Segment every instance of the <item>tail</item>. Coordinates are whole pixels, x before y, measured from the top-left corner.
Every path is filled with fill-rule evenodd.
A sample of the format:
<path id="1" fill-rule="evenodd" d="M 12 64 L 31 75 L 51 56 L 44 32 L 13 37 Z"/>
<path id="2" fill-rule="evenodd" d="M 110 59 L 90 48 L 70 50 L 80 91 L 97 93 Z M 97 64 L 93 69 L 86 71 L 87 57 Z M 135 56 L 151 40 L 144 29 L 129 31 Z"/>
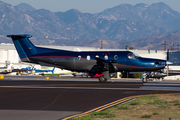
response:
<path id="1" fill-rule="evenodd" d="M 52 70 L 52 74 L 54 74 L 55 66 Z"/>
<path id="2" fill-rule="evenodd" d="M 28 62 L 30 61 L 28 57 L 34 54 L 36 54 L 37 50 L 36 48 L 31 42 L 28 38 L 30 38 L 33 36 L 29 35 L 7 35 L 7 37 L 11 37 L 16 48 L 20 58 L 22 59 L 20 60 L 24 62 Z"/>

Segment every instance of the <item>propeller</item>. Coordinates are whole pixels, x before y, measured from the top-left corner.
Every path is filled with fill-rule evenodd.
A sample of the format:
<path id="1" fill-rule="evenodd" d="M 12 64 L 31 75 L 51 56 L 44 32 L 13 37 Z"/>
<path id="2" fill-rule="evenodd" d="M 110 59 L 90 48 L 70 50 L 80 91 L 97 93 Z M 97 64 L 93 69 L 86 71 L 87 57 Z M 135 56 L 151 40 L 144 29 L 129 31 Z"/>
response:
<path id="1" fill-rule="evenodd" d="M 170 62 L 169 61 L 169 50 L 168 48 L 167 53 L 166 63 L 167 69 L 167 77 L 169 74 L 169 65 L 174 63 Z"/>
<path id="2" fill-rule="evenodd" d="M 167 61 L 169 61 L 169 48 L 167 51 Z"/>
<path id="3" fill-rule="evenodd" d="M 169 74 L 169 48 L 167 51 L 167 57 L 166 61 L 167 69 L 167 77 Z"/>

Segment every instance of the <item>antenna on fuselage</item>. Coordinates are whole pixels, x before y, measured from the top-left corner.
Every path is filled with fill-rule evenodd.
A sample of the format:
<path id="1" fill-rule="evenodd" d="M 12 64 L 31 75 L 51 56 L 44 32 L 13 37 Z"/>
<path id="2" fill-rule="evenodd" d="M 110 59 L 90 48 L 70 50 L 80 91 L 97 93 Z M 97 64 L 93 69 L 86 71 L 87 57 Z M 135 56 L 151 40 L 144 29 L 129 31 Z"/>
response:
<path id="1" fill-rule="evenodd" d="M 103 41 L 101 39 L 101 49 L 103 49 Z"/>

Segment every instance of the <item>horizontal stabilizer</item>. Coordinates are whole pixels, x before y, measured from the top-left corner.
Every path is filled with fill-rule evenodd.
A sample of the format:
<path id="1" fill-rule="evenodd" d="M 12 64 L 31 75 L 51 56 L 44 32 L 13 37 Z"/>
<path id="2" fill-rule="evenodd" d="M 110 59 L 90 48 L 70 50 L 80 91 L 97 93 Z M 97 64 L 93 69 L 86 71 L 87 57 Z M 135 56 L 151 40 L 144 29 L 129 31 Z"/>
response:
<path id="1" fill-rule="evenodd" d="M 7 35 L 7 37 L 10 37 L 14 40 L 16 40 L 24 38 L 31 38 L 33 36 L 31 35 Z"/>

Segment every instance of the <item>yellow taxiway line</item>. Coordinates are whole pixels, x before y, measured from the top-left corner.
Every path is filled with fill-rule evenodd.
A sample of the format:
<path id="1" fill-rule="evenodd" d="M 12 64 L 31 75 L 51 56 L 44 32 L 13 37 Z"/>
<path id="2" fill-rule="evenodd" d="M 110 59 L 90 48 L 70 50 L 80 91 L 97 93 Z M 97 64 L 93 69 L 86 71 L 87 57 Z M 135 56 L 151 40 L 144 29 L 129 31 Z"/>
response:
<path id="1" fill-rule="evenodd" d="M 103 105 L 88 111 L 78 114 L 67 117 L 62 119 L 62 120 L 66 120 L 74 118 L 82 117 L 88 115 L 93 112 L 99 112 L 112 107 L 123 103 L 126 102 L 131 101 L 129 100 L 137 99 L 135 98 L 146 96 L 152 95 L 154 94 L 149 94 L 147 95 L 142 95 L 132 96 L 120 99 L 110 103 Z M 166 94 L 159 94 L 162 95 L 166 95 L 179 94 L 180 96 L 180 93 L 169 93 L 171 94 L 168 93 Z"/>

